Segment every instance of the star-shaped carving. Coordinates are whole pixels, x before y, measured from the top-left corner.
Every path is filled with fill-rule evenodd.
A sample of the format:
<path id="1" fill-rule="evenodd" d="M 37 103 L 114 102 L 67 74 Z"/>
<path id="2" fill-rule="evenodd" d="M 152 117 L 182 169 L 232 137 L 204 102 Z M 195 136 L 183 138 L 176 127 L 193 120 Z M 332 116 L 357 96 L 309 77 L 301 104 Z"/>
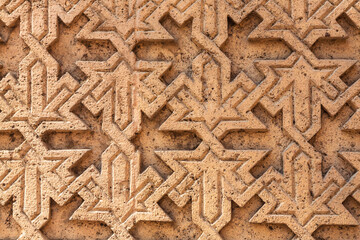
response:
<path id="1" fill-rule="evenodd" d="M 333 5 L 328 2 L 317 2 L 306 0 L 291 0 L 291 12 L 288 12 L 285 7 L 280 4 L 276 1 L 270 0 L 258 7 L 256 11 L 264 20 L 249 36 L 249 38 L 279 38 L 284 40 L 295 49 L 299 51 L 305 51 L 321 37 L 345 37 L 346 33 L 338 23 L 337 18 L 341 15 L 341 11 L 335 12 L 336 6 L 348 8 L 355 3 L 350 1 L 349 2 L 337 1 Z"/>
<path id="2" fill-rule="evenodd" d="M 169 108 L 173 110 L 172 115 L 160 126 L 160 130 L 177 131 L 195 131 L 205 142 L 213 142 L 209 145 L 218 145 L 220 149 L 221 147 L 217 139 L 220 138 L 230 130 L 243 129 L 262 130 L 267 129 L 256 116 L 252 113 L 251 109 L 261 97 L 260 92 L 270 88 L 269 79 L 256 86 L 244 73 L 239 74 L 232 82 L 227 82 L 228 77 L 226 73 L 220 74 L 221 67 L 206 53 L 202 53 L 193 61 L 193 69 L 197 69 L 192 75 L 193 80 L 182 74 L 171 84 L 175 85 L 167 88 L 172 89 L 176 86 L 179 90 L 177 94 L 168 103 Z M 242 86 L 248 84 L 249 87 Z M 249 88 L 251 92 L 248 93 Z"/>
<path id="3" fill-rule="evenodd" d="M 295 126 L 302 132 L 306 131 L 311 126 L 312 102 L 312 87 L 314 86 L 320 89 L 324 89 L 333 92 L 337 90 L 328 83 L 327 79 L 334 70 L 332 69 L 315 69 L 301 56 L 291 68 L 275 68 L 276 72 L 280 75 L 280 79 L 269 93 L 269 96 L 277 99 L 292 86 L 293 90 L 293 98 Z"/>
<path id="4" fill-rule="evenodd" d="M 272 114 L 276 114 L 281 108 L 289 121 L 285 121 L 287 131 L 291 132 L 296 129 L 302 132 L 303 137 L 308 140 L 318 132 L 321 126 L 321 111 L 322 107 L 331 115 L 335 115 L 345 103 L 349 101 L 357 95 L 360 83 L 357 82 L 349 87 L 341 80 L 341 75 L 353 65 L 356 61 L 348 60 L 331 60 L 307 59 L 297 53 L 293 53 L 287 59 L 272 61 L 271 60 L 261 61 L 257 63 L 260 70 L 269 78 L 273 79 L 271 88 L 267 93 L 259 102 Z"/>
<path id="5" fill-rule="evenodd" d="M 46 191 L 39 192 L 39 189 L 48 187 L 60 192 L 74 177 L 68 170 L 77 161 L 78 161 L 87 150 L 49 150 L 46 145 L 42 140 L 42 136 L 46 131 L 57 130 L 73 130 L 71 129 L 83 130 L 87 128 L 83 122 L 71 112 L 71 108 L 79 102 L 71 96 L 72 92 L 68 89 L 63 89 L 52 101 L 48 102 L 44 90 L 46 82 L 42 73 L 43 69 L 42 65 L 38 63 L 33 66 L 33 79 L 30 85 L 31 93 L 31 99 L 24 98 L 24 92 L 30 92 L 23 88 L 21 83 L 16 80 L 10 73 L 0 80 L 1 111 L 0 122 L 0 127 L 1 131 L 9 131 L 18 130 L 24 138 L 24 142 L 16 150 L 23 153 L 20 159 L 13 154 L 6 159 L 9 163 L 21 161 L 21 165 L 18 170 L 12 170 L 22 173 L 16 175 L 16 178 L 21 178 L 24 183 L 23 193 L 14 193 L 15 195 L 20 194 L 24 194 L 23 210 L 27 217 L 31 220 L 37 221 L 40 227 L 48 220 L 49 211 L 45 207 L 44 199 L 50 197 L 45 195 Z M 69 84 L 73 80 L 70 75 L 64 75 L 61 81 L 68 81 Z M 72 90 L 75 91 L 78 85 L 76 84 Z M 57 178 L 58 183 L 52 182 Z M 8 151 L 2 151 L 4 155 Z M 5 177 L 6 180 L 11 174 Z M 57 198 L 54 194 L 52 197 Z M 43 179 L 41 182 L 39 178 Z"/>
<path id="6" fill-rule="evenodd" d="M 76 211 L 72 215 L 70 219 L 100 221 L 104 222 L 112 229 L 113 233 L 112 238 L 127 239 L 134 239 L 128 231 L 139 221 L 172 221 L 157 203 L 158 199 L 152 188 L 159 188 L 163 180 L 155 170 L 150 166 L 140 174 L 140 152 L 135 152 L 130 156 L 126 156 L 114 142 L 103 152 L 101 159 L 101 173 L 92 165 L 67 188 L 68 191 L 77 191 L 84 201 Z"/>
<path id="7" fill-rule="evenodd" d="M 302 153 L 292 156 L 291 158 L 285 157 L 284 161 L 292 160 L 294 156 L 293 168 L 289 183 L 294 185 L 284 189 L 285 184 L 282 180 L 280 184 L 274 180 L 258 194 L 266 204 L 249 220 L 254 223 L 261 223 L 265 222 L 269 223 L 286 224 L 300 239 L 314 239 L 312 235 L 320 225 L 358 225 L 357 221 L 347 209 L 342 204 L 349 195 L 355 194 L 356 188 L 359 186 L 358 175 L 359 166 L 357 157 L 359 156 L 359 152 L 344 152 L 340 155 L 358 170 L 347 183 L 343 178 L 341 184 L 336 184 L 333 182 L 327 185 L 319 196 L 315 197 L 311 189 L 311 170 L 308 156 Z M 293 154 L 291 149 L 288 153 Z M 287 163 L 285 169 L 290 165 Z M 288 148 L 293 148 L 294 144 Z M 288 170 L 284 169 L 284 172 Z"/>
<path id="8" fill-rule="evenodd" d="M 221 197 L 219 193 L 221 192 L 221 183 L 220 179 L 224 176 L 230 175 L 236 171 L 236 169 L 244 162 L 237 160 L 220 160 L 213 152 L 208 152 L 204 158 L 200 160 L 196 161 L 190 160 L 185 160 L 179 161 L 187 170 L 187 171 L 193 175 L 196 180 L 202 176 L 203 193 L 204 211 L 204 216 L 209 222 L 213 222 L 219 216 L 220 212 Z"/>
<path id="9" fill-rule="evenodd" d="M 220 76 L 220 70 L 213 60 L 208 62 L 204 66 L 203 84 L 207 87 L 203 87 L 202 90 L 203 94 L 200 99 L 193 98 L 187 91 L 181 91 L 178 96 L 181 101 L 191 110 L 186 116 L 184 116 L 183 120 L 194 121 L 204 121 L 209 128 L 209 129 L 213 129 L 220 121 L 233 120 L 238 120 L 243 119 L 233 106 L 229 104 L 223 104 L 223 101 L 221 89 L 221 83 L 219 82 Z"/>
<path id="10" fill-rule="evenodd" d="M 175 172 L 164 182 L 160 191 L 165 192 L 169 192 L 168 195 L 177 205 L 184 206 L 191 198 L 192 202 L 192 219 L 203 231 L 201 238 L 220 238 L 219 231 L 231 220 L 231 200 L 235 201 L 239 206 L 243 206 L 248 200 L 256 194 L 256 189 L 262 184 L 257 182 L 250 172 L 254 165 L 264 158 L 268 151 L 264 150 L 231 150 L 223 149 L 220 155 L 214 152 L 203 142 L 194 150 L 178 150 L 156 151 L 156 154 Z M 250 188 L 253 183 L 256 187 Z"/>
<path id="11" fill-rule="evenodd" d="M 344 193 L 344 188 L 349 188 L 343 176 L 333 167 L 324 175 L 322 171 L 322 155 L 308 142 L 319 130 L 321 126 L 321 106 L 331 115 L 335 115 L 347 102 L 352 100 L 359 92 L 359 82 L 349 87 L 344 84 L 340 78 L 341 74 L 352 65 L 351 61 L 338 60 L 330 61 L 313 59 L 311 63 L 305 58 L 292 54 L 286 60 L 268 61 L 259 61 L 259 69 L 269 77 L 276 79 L 272 88 L 259 102 L 274 116 L 282 109 L 283 115 L 283 128 L 294 141 L 283 152 L 283 174 L 281 181 L 271 181 L 259 194 L 265 203 L 250 221 L 258 223 L 262 222 L 286 224 L 300 239 L 313 239 L 312 234 L 320 225 L 333 224 L 342 224 L 353 225 L 358 223 L 342 204 L 344 200 L 342 195 L 350 196 L 352 192 Z M 352 157 L 347 160 L 353 164 L 357 166 Z"/>

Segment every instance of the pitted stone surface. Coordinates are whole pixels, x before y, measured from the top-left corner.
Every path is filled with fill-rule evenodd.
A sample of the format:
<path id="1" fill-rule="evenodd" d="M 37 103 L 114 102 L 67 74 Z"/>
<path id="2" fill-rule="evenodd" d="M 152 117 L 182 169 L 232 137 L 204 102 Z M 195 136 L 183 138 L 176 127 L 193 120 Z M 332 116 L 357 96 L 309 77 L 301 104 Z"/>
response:
<path id="1" fill-rule="evenodd" d="M 360 225 L 360 0 L 0 0 L 0 239 L 215 239 L 360 239 Z"/>

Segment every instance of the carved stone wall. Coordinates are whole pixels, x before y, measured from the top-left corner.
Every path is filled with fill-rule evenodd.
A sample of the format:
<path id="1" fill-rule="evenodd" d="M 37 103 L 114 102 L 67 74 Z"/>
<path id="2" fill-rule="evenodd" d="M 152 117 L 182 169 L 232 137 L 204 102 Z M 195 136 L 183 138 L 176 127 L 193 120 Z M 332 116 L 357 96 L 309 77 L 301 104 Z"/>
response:
<path id="1" fill-rule="evenodd" d="M 335 239 L 360 239 L 360 24 L 360 0 L 0 0 L 0 239 L 203 239 Z"/>

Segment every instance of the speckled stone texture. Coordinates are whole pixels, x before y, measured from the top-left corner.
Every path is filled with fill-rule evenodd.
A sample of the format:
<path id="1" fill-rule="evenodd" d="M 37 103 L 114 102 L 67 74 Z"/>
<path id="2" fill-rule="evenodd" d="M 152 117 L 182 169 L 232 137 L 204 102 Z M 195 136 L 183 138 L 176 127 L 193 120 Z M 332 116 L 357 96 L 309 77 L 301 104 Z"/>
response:
<path id="1" fill-rule="evenodd" d="M 39 240 L 92 240 L 99 239 L 122 240 L 198 239 L 203 240 L 289 240 L 355 240 L 360 238 L 360 0 L 0 0 L 0 239 Z"/>

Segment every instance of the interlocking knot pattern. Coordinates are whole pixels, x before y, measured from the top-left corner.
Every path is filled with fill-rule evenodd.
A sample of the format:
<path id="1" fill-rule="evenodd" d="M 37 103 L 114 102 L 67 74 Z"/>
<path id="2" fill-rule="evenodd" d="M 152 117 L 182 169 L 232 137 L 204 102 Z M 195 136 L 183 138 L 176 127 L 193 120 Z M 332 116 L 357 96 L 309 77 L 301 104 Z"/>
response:
<path id="1" fill-rule="evenodd" d="M 83 238 L 68 230 L 64 236 L 55 235 L 64 225 L 52 228 L 53 221 L 64 222 L 69 225 L 91 224 L 106 239 L 359 239 L 360 233 L 360 79 L 360 0 L 0 0 L 0 135 L 2 143 L 0 153 L 0 191 L 1 215 L 7 214 L 11 220 L 10 231 L 0 231 L 0 239 L 68 239 L 65 235 L 81 239 L 102 239 L 83 229 Z M 57 218 L 55 209 L 66 209 L 61 221 Z"/>

